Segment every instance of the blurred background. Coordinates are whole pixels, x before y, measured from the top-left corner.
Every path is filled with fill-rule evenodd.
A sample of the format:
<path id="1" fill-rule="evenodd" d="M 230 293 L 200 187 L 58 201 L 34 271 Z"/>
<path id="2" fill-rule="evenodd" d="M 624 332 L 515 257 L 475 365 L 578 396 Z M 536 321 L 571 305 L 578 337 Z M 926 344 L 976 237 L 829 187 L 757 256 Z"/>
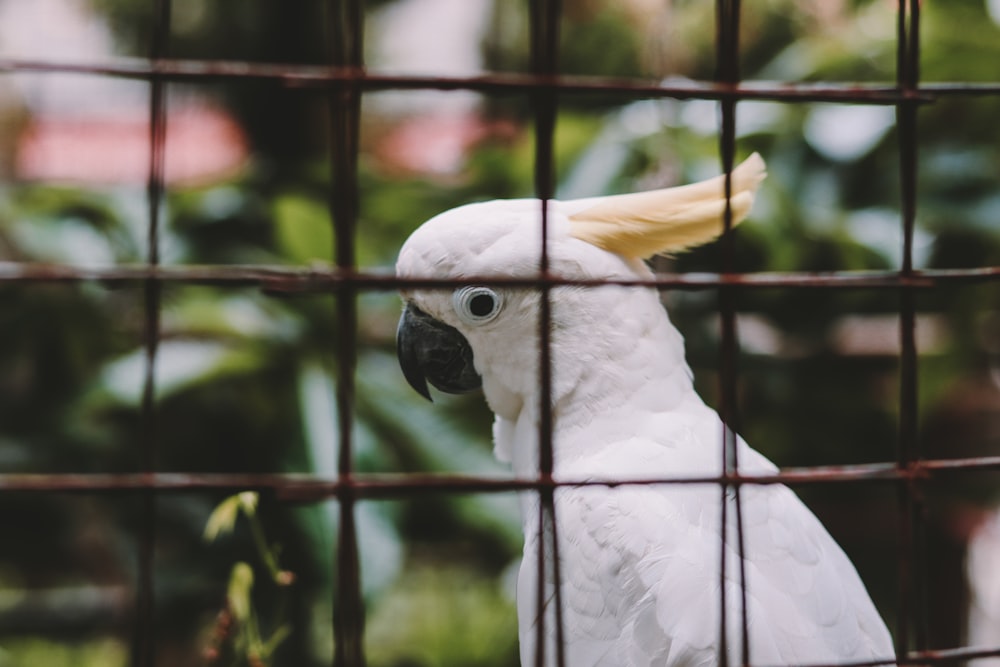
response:
<path id="1" fill-rule="evenodd" d="M 9 62 L 105 63 L 148 56 L 155 16 L 148 0 L 0 0 L 0 263 L 49 263 L 104 267 L 145 262 L 150 83 L 94 75 L 17 71 Z M 340 332 L 332 295 L 277 296 L 249 288 L 165 285 L 156 374 L 160 471 L 337 473 L 336 352 Z M 330 215 L 329 102 L 323 91 L 248 78 L 168 84 L 161 261 L 168 265 L 328 266 L 335 255 Z M 337 503 L 301 504 L 192 492 L 160 496 L 156 516 L 156 652 L 158 665 L 331 665 Z M 738 431 L 782 467 L 895 461 L 899 402 L 899 293 L 883 289 L 808 290 L 776 287 L 738 292 Z M 0 473 L 117 473 L 142 468 L 143 287 L 0 282 Z M 517 662 L 512 576 L 520 553 L 520 527 L 513 494 L 442 494 L 392 501 L 362 501 L 357 508 L 369 665 L 384 667 L 513 667 Z M 899 269 L 902 251 L 898 131 L 893 107 L 744 101 L 737 107 L 738 156 L 760 151 L 770 170 L 751 218 L 736 231 L 734 263 L 742 271 L 846 271 Z M 143 514 L 136 495 L 26 494 L 0 492 L 0 667 L 128 665 Z M 390 272 L 399 245 L 421 222 L 441 210 L 474 200 L 532 195 L 534 144 L 531 95 L 410 90 L 363 95 L 356 256 L 365 270 Z M 554 142 L 559 198 L 664 187 L 718 174 L 718 108 L 715 102 L 637 99 L 594 93 L 561 95 Z M 510 474 L 491 457 L 489 413 L 479 395 L 437 398 L 433 407 L 410 390 L 396 367 L 393 339 L 400 303 L 392 292 L 360 295 L 355 438 L 357 471 Z M 916 292 L 921 452 L 932 459 L 1000 455 L 1000 285 L 995 281 L 946 284 Z M 919 190 L 914 262 L 918 269 L 992 267 L 1000 257 L 1000 95 L 943 96 L 919 110 Z M 740 60 L 743 78 L 765 82 L 894 83 L 897 6 L 892 0 L 751 0 L 743 3 Z M 993 516 L 1000 498 L 996 475 L 978 471 L 923 482 L 929 643 L 937 648 L 1000 643 L 1000 524 Z M 365 3 L 365 58 L 369 72 L 457 76 L 530 70 L 527 0 L 370 0 Z M 672 81 L 711 80 L 716 69 L 714 3 L 685 0 L 564 0 L 559 59 L 562 73 Z M 167 51 L 170 58 L 317 65 L 330 62 L 329 7 L 321 0 L 174 0 Z M 899 506 L 891 482 L 797 488 L 854 560 L 891 628 L 897 616 Z M 920 74 L 927 82 L 1000 82 L 1000 2 L 993 0 L 923 2 Z M 719 393 L 718 293 L 665 291 L 663 299 L 685 337 L 699 391 L 714 406 Z M 719 271 L 722 253 L 714 245 L 656 265 L 669 271 Z M 203 535 L 210 516 L 216 519 L 214 540 Z"/>

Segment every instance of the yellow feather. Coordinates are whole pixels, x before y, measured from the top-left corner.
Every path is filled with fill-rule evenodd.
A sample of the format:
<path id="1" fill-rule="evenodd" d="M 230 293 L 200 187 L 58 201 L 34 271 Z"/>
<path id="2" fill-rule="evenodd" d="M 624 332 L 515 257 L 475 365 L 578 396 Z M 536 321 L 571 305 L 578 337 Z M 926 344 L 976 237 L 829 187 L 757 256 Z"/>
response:
<path id="1" fill-rule="evenodd" d="M 723 231 L 726 205 L 724 175 L 690 185 L 652 191 L 611 196 L 599 198 L 596 204 L 570 216 L 572 236 L 614 253 L 627 257 L 640 258 L 687 249 L 713 240 Z M 731 172 L 731 192 L 730 205 L 732 224 L 737 225 L 749 213 L 757 187 L 766 175 L 765 163 L 758 153 L 754 153 Z"/>

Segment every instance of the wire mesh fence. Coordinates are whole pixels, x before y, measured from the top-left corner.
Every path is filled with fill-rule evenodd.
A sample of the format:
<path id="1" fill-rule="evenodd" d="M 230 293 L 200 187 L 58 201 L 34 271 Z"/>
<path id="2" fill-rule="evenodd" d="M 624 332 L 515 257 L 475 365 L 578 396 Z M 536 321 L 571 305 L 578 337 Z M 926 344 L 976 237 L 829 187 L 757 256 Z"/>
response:
<path id="1" fill-rule="evenodd" d="M 135 360 L 141 380 L 127 437 L 129 456 L 105 470 L 66 471 L 58 464 L 0 472 L 0 496 L 16 501 L 33 496 L 105 497 L 128 506 L 135 532 L 125 616 L 107 623 L 125 628 L 131 642 L 129 665 L 168 664 L 162 646 L 170 595 L 158 575 L 165 524 L 163 506 L 173 498 L 195 493 L 214 498 L 245 491 L 260 491 L 277 506 L 315 505 L 335 500 L 335 510 L 322 516 L 337 532 L 329 555 L 332 640 L 328 658 L 334 665 L 366 665 L 364 576 L 368 561 L 359 537 L 358 514 L 374 502 L 444 496 L 534 494 L 539 498 L 538 533 L 551 547 L 538 549 L 537 578 L 559 580 L 557 490 L 562 487 L 640 485 L 717 485 L 723 499 L 735 493 L 735 518 L 722 501 L 722 524 L 741 526 L 740 490 L 748 485 L 788 484 L 805 493 L 816 487 L 878 488 L 879 507 L 860 510 L 892 515 L 891 555 L 882 554 L 882 588 L 892 591 L 890 617 L 899 664 L 946 664 L 1000 655 L 1000 647 L 939 642 L 931 603 L 940 573 L 929 531 L 929 489 L 1000 470 L 1000 452 L 927 450 L 930 436 L 922 432 L 920 321 L 925 296 L 981 289 L 986 300 L 1000 275 L 1000 267 L 992 257 L 976 265 L 925 267 L 915 260 L 919 251 L 921 113 L 938 104 L 970 105 L 1000 99 L 1000 71 L 983 80 L 924 83 L 921 74 L 924 6 L 915 0 L 892 5 L 892 34 L 895 81 L 867 83 L 744 80 L 742 36 L 759 3 L 718 0 L 700 31 L 712 32 L 712 72 L 699 80 L 651 80 L 563 73 L 565 6 L 556 0 L 529 3 L 526 60 L 524 71 L 491 71 L 470 75 L 401 75 L 365 66 L 366 7 L 360 0 L 317 4 L 327 62 L 288 63 L 174 57 L 176 22 L 196 4 L 156 0 L 147 16 L 140 57 L 97 62 L 9 57 L 0 60 L 0 73 L 22 76 L 72 75 L 97 80 L 140 82 L 147 87 L 142 256 L 94 267 L 70 261 L 6 261 L 0 267 L 3 288 L 30 301 L 35 290 L 61 288 L 127 295 L 138 315 L 128 323 L 128 335 L 142 343 Z M 722 172 L 730 172 L 747 134 L 738 129 L 742 109 L 755 102 L 790 106 L 845 104 L 893 110 L 891 126 L 895 145 L 885 162 L 894 168 L 899 251 L 897 267 L 859 270 L 834 264 L 829 270 L 747 270 L 733 234 L 725 234 L 705 271 L 671 267 L 644 281 L 569 280 L 550 275 L 544 242 L 538 278 L 518 280 L 484 276 L 481 285 L 538 289 L 542 295 L 538 331 L 540 358 L 539 476 L 531 479 L 475 473 L 367 472 L 357 462 L 371 436 L 358 426 L 369 406 L 358 386 L 369 381 L 364 353 L 364 298 L 412 288 L 454 289 L 454 281 L 400 278 L 366 264 L 358 245 L 377 214 L 364 194 L 362 131 L 368 97 L 400 91 L 472 92 L 525 105 L 531 129 L 531 193 L 543 202 L 557 197 L 561 183 L 557 157 L 561 107 L 569 100 L 601 98 L 618 107 L 636 100 L 712 102 L 710 138 Z M 717 345 L 704 351 L 716 385 L 708 388 L 727 427 L 719 436 L 724 475 L 641 479 L 554 479 L 551 332 L 551 290 L 567 284 L 589 289 L 611 284 L 655 287 L 664 294 L 716 294 Z M 321 466 L 315 459 L 295 472 L 277 472 L 278 467 L 236 471 L 224 461 L 199 471 L 200 465 L 164 467 L 165 450 L 179 446 L 164 435 L 185 417 L 182 404 L 164 404 L 165 344 L 172 339 L 174 295 L 185 289 L 245 290 L 264 300 L 305 302 L 334 323 L 319 331 L 318 355 L 336 382 L 329 392 L 328 438 L 337 457 Z M 172 87 L 260 86 L 270 94 L 302 94 L 318 99 L 326 134 L 324 176 L 318 179 L 326 204 L 328 264 L 231 262 L 225 255 L 204 264 L 164 261 L 164 206 L 171 187 L 172 134 L 184 128 L 171 114 Z M 808 459 L 769 475 L 740 473 L 735 439 L 751 402 L 740 390 L 747 372 L 741 332 L 753 323 L 740 316 L 747 298 L 778 290 L 805 294 L 804 300 L 822 304 L 830 292 L 875 294 L 894 303 L 892 354 L 898 376 L 892 391 L 894 455 L 831 463 Z M 539 615 L 533 665 L 565 664 L 559 585 L 555 586 L 556 655 L 546 655 L 546 614 Z M 718 637 L 724 647 L 734 627 L 741 629 L 742 663 L 750 664 L 745 589 L 738 619 L 722 614 Z M 540 203 L 544 238 L 549 208 Z M 536 604 L 547 603 L 540 585 Z M 223 234 L 246 231 L 220 226 Z M 727 570 L 723 547 L 719 572 Z M 385 429 L 383 439 L 401 438 Z"/>

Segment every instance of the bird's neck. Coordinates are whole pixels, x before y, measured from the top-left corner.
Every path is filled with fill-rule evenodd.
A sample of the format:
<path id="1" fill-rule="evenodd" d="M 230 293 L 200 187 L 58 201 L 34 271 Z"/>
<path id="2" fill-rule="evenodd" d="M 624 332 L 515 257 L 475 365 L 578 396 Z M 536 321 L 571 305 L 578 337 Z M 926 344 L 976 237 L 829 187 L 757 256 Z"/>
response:
<path id="1" fill-rule="evenodd" d="M 610 299 L 603 321 L 596 319 L 580 330 L 553 330 L 551 345 L 551 387 L 548 393 L 552 430 L 550 437 L 556 463 L 570 461 L 635 432 L 638 420 L 676 410 L 684 401 L 697 400 L 684 356 L 683 339 L 670 322 L 654 291 L 632 289 L 625 305 L 621 299 Z M 514 389 L 487 378 L 484 387 L 489 401 L 498 417 L 494 433 L 497 456 L 513 464 L 516 474 L 533 475 L 538 471 L 541 415 L 544 396 L 536 363 L 526 375 L 529 381 Z"/>

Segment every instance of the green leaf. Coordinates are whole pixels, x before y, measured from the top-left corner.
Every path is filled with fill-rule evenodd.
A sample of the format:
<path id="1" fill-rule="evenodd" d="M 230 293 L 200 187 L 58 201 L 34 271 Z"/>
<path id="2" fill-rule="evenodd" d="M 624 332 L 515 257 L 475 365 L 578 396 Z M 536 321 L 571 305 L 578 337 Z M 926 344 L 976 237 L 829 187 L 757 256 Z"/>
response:
<path id="1" fill-rule="evenodd" d="M 286 624 L 279 627 L 261 648 L 261 655 L 264 659 L 269 658 L 282 642 L 292 633 L 292 627 Z"/>
<path id="2" fill-rule="evenodd" d="M 217 505 L 211 514 L 206 524 L 203 534 L 204 539 L 209 542 L 214 541 L 220 534 L 233 532 L 232 531 L 241 506 L 241 494 L 237 494 L 227 498 Z"/>
<path id="3" fill-rule="evenodd" d="M 247 491 L 227 497 L 214 509 L 207 522 L 203 534 L 204 539 L 210 542 L 215 540 L 219 535 L 232 532 L 238 515 L 241 510 L 249 517 L 254 517 L 259 497 L 258 493 Z"/>
<path id="4" fill-rule="evenodd" d="M 286 258 L 295 263 L 306 264 L 317 262 L 332 262 L 334 241 L 332 223 L 327 205 L 300 195 L 286 194 L 276 199 L 274 207 L 275 232 L 279 247 Z"/>
<path id="5" fill-rule="evenodd" d="M 242 492 L 236 496 L 238 499 L 240 508 L 245 513 L 247 517 L 253 517 L 255 514 L 259 498 L 259 493 L 251 491 L 245 491 L 247 492 Z"/>
<path id="6" fill-rule="evenodd" d="M 251 597 L 254 581 L 253 569 L 246 562 L 238 562 L 232 567 L 227 593 L 229 607 L 234 619 L 240 622 L 246 622 L 250 619 L 252 611 Z"/>

